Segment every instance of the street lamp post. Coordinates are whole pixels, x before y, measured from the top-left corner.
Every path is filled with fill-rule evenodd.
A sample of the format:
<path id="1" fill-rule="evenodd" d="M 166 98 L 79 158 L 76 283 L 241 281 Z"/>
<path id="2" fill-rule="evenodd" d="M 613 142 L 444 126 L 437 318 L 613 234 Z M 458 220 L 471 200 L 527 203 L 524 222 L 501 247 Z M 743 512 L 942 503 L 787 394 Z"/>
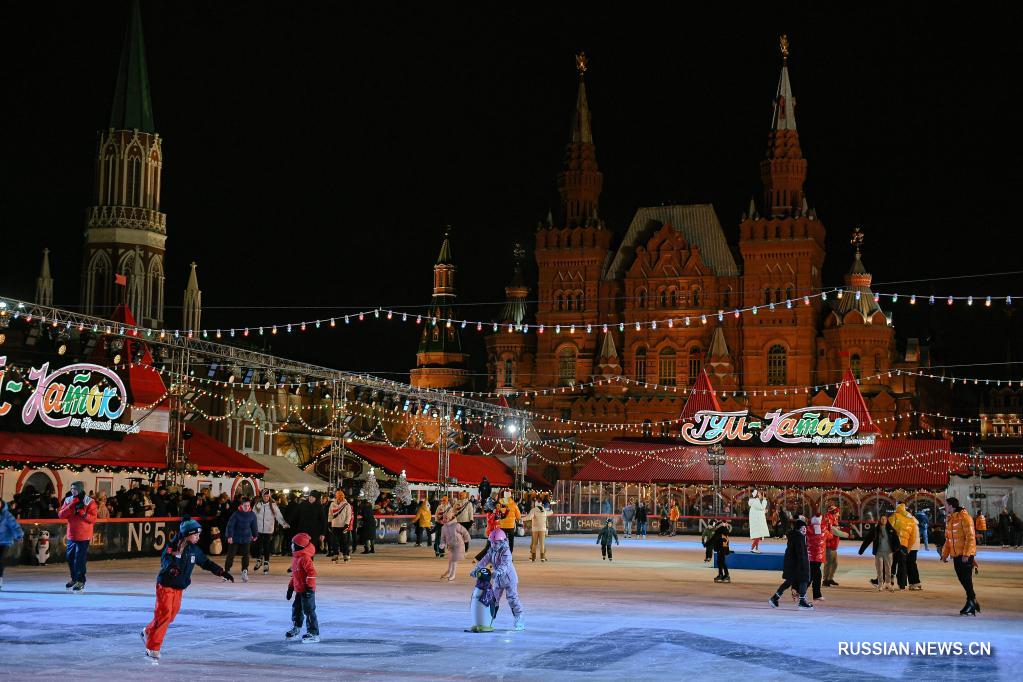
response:
<path id="1" fill-rule="evenodd" d="M 721 491 L 722 483 L 721 470 L 727 463 L 724 446 L 719 443 L 715 443 L 707 448 L 707 462 L 713 469 L 714 505 L 714 512 L 715 516 L 721 516 Z"/>

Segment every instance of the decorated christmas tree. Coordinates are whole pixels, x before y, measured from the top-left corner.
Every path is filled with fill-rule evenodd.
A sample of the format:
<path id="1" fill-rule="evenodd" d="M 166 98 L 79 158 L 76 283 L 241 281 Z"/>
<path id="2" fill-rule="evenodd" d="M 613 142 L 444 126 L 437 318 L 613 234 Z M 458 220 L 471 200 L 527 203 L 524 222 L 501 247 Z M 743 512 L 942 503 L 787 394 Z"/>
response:
<path id="1" fill-rule="evenodd" d="M 408 482 L 406 478 L 405 470 L 402 470 L 393 491 L 394 497 L 399 501 L 402 506 L 408 506 L 412 500 L 412 493 Z"/>
<path id="2" fill-rule="evenodd" d="M 375 475 L 374 468 L 371 467 L 368 472 L 367 479 L 363 485 L 362 491 L 365 499 L 374 505 L 380 493 L 380 488 Z"/>

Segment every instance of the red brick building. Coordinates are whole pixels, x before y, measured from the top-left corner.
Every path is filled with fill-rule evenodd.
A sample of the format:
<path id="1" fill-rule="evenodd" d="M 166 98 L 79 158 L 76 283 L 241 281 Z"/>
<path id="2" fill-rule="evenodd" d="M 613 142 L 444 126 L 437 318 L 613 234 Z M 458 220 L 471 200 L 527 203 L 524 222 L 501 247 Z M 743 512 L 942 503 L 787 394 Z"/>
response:
<path id="1" fill-rule="evenodd" d="M 516 397 L 512 403 L 555 417 L 609 424 L 650 422 L 653 435 L 668 435 L 675 427 L 656 423 L 678 418 L 696 380 L 705 368 L 724 410 L 748 408 L 759 415 L 771 409 L 832 403 L 821 385 L 840 381 L 845 369 L 864 379 L 862 389 L 871 412 L 887 433 L 920 426 L 904 415 L 917 404 L 916 384 L 904 375 L 887 377 L 889 369 L 917 367 L 926 360 L 918 342 L 911 338 L 903 351 L 897 347 L 891 317 L 877 303 L 860 251 L 862 233 L 855 232 L 851 267 L 845 279 L 842 296 L 819 297 L 820 291 L 843 284 L 822 281 L 826 229 L 803 192 L 809 166 L 801 151 L 785 44 L 765 156 L 760 162 L 763 197 L 752 200 L 736 229 L 724 230 L 712 204 L 639 207 L 621 239 L 603 222 L 599 207 L 604 177 L 598 166 L 585 82 L 585 56 L 577 57 L 579 79 L 575 110 L 561 172 L 557 176 L 561 212 L 537 230 L 535 255 L 538 273 L 534 322 L 543 325 L 542 333 L 507 333 L 525 321 L 527 288 L 517 266 L 500 328 L 487 342 L 491 390 L 507 393 L 547 389 L 546 395 Z M 600 444 L 625 430 L 596 430 L 536 422 L 545 428 L 576 431 L 583 442 Z M 571 466 L 553 467 L 540 462 L 537 470 L 549 479 L 569 477 Z M 591 387 L 573 387 L 613 375 L 631 380 Z M 759 307 L 758 314 L 733 315 L 736 308 Z"/>

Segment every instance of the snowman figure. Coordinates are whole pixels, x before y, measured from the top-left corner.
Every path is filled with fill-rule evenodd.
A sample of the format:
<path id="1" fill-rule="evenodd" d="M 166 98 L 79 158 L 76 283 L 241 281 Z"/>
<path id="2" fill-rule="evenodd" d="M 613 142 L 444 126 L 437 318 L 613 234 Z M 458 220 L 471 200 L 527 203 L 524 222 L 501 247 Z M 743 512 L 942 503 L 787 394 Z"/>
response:
<path id="1" fill-rule="evenodd" d="M 37 537 L 35 545 L 35 552 L 38 563 L 41 566 L 45 566 L 48 560 L 49 551 L 50 533 L 46 530 L 42 530 Z"/>
<path id="2" fill-rule="evenodd" d="M 223 549 L 220 531 L 217 526 L 212 526 L 210 533 L 211 537 L 210 548 L 209 555 L 219 555 L 222 553 Z"/>

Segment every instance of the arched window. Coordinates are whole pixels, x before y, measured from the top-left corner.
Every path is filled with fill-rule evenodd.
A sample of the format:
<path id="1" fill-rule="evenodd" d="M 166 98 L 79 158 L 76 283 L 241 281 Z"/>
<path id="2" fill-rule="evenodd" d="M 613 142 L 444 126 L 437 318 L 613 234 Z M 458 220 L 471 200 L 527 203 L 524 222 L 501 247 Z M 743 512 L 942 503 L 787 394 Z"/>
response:
<path id="1" fill-rule="evenodd" d="M 647 361 L 647 351 L 645 347 L 641 347 L 636 350 L 635 359 L 635 379 L 638 381 L 646 381 Z"/>
<path id="2" fill-rule="evenodd" d="M 769 288 L 764 288 L 764 305 L 769 305 L 772 300 L 772 290 Z"/>
<path id="3" fill-rule="evenodd" d="M 571 292 L 566 294 L 567 304 L 567 311 L 571 311 L 575 310 L 575 299 Z"/>
<path id="4" fill-rule="evenodd" d="M 504 361 L 503 374 L 503 387 L 513 387 L 513 370 L 514 364 L 511 359 L 507 359 Z"/>
<path id="5" fill-rule="evenodd" d="M 576 309 L 581 312 L 584 308 L 583 302 L 584 303 L 583 293 L 579 290 L 576 294 Z"/>
<path id="6" fill-rule="evenodd" d="M 665 289 L 661 288 L 658 293 L 658 306 L 661 308 L 667 308 L 667 294 Z"/>
<path id="7" fill-rule="evenodd" d="M 701 303 L 701 290 L 698 288 L 693 288 L 691 294 L 693 307 L 700 307 Z"/>
<path id="8" fill-rule="evenodd" d="M 785 295 L 786 300 L 791 301 L 794 299 L 794 289 L 790 286 L 786 288 Z"/>
<path id="9" fill-rule="evenodd" d="M 675 386 L 677 382 L 676 375 L 676 351 L 672 348 L 668 347 L 661 350 L 659 354 L 658 365 L 658 383 L 664 385 L 671 386 Z"/>
<path id="10" fill-rule="evenodd" d="M 862 374 L 861 357 L 859 354 L 853 354 L 850 358 L 850 368 L 853 374 L 856 379 L 860 379 Z"/>
<path id="11" fill-rule="evenodd" d="M 566 347 L 559 352 L 559 386 L 574 386 L 576 379 L 576 353 L 574 348 L 570 347 Z"/>
<path id="12" fill-rule="evenodd" d="M 731 296 L 731 288 L 727 286 L 724 290 L 722 294 L 722 308 L 729 308 L 731 304 L 730 300 Z"/>
<path id="13" fill-rule="evenodd" d="M 563 308 L 563 299 L 561 291 L 555 293 L 554 306 L 555 311 L 561 311 Z"/>
<path id="14" fill-rule="evenodd" d="M 669 296 L 669 303 L 671 308 L 673 309 L 678 307 L 678 297 L 677 292 L 675 288 L 671 288 Z"/>
<path id="15" fill-rule="evenodd" d="M 645 288 L 639 288 L 636 293 L 637 303 L 637 307 L 641 309 L 646 309 L 646 292 Z"/>
<path id="16" fill-rule="evenodd" d="M 785 348 L 781 344 L 770 347 L 767 355 L 768 385 L 785 385 L 787 378 L 787 353 Z"/>
<path id="17" fill-rule="evenodd" d="M 877 373 L 881 371 L 881 352 L 875 352 L 874 357 L 874 372 Z"/>
<path id="18" fill-rule="evenodd" d="M 701 350 L 697 345 L 691 348 L 689 355 L 689 366 L 688 381 L 689 385 L 694 385 L 702 369 L 702 354 Z"/>
<path id="19" fill-rule="evenodd" d="M 782 298 L 782 290 L 779 288 L 775 290 L 775 302 L 777 303 L 781 303 L 783 299 Z"/>

